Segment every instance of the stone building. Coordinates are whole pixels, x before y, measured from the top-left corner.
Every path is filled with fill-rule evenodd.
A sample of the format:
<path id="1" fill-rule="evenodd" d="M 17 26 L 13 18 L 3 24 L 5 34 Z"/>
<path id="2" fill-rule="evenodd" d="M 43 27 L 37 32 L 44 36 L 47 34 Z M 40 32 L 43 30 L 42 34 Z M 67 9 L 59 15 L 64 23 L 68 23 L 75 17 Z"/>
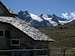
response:
<path id="1" fill-rule="evenodd" d="M 48 36 L 42 33 L 38 30 L 28 25 L 26 22 L 22 20 L 15 16 L 17 15 L 9 12 L 9 11 L 4 4 L 0 1 L 0 56 L 27 56 L 25 55 L 30 56 L 48 56 L 48 44 L 49 42 L 53 42 L 54 40 L 50 38 L 46 37 Z"/>

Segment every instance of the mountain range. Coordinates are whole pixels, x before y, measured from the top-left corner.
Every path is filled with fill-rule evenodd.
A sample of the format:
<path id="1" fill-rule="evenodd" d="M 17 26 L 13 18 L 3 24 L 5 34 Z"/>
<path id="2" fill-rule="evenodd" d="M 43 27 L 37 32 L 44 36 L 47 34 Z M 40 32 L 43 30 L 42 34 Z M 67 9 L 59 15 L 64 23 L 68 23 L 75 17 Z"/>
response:
<path id="1" fill-rule="evenodd" d="M 62 13 L 62 16 L 61 17 L 54 15 L 56 14 L 51 15 L 47 14 L 46 16 L 46 14 L 36 15 L 32 13 L 31 13 L 28 11 L 19 11 L 18 14 L 19 19 L 20 18 L 32 26 L 36 28 L 43 27 L 54 27 L 59 25 L 63 25 L 72 21 L 75 20 L 75 13 L 71 12 L 72 13 Z"/>

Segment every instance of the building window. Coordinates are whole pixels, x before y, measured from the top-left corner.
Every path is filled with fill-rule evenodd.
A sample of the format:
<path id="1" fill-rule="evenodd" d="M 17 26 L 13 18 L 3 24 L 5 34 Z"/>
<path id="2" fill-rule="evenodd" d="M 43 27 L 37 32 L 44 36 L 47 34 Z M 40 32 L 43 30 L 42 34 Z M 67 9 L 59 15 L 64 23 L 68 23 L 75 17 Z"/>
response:
<path id="1" fill-rule="evenodd" d="M 3 36 L 3 31 L 0 31 L 0 36 Z"/>
<path id="2" fill-rule="evenodd" d="M 19 41 L 17 40 L 12 40 L 12 44 L 19 44 Z"/>
<path id="3" fill-rule="evenodd" d="M 37 50 L 35 51 L 36 55 L 48 55 L 48 50 Z"/>
<path id="4" fill-rule="evenodd" d="M 14 46 L 17 47 L 15 46 L 19 47 L 20 45 L 20 40 L 18 39 L 11 39 L 10 44 L 12 46 Z"/>
<path id="5" fill-rule="evenodd" d="M 0 8 L 0 16 L 5 16 L 5 15 L 4 11 Z"/>
<path id="6" fill-rule="evenodd" d="M 5 36 L 8 38 L 10 38 L 10 31 L 6 30 L 5 32 Z"/>

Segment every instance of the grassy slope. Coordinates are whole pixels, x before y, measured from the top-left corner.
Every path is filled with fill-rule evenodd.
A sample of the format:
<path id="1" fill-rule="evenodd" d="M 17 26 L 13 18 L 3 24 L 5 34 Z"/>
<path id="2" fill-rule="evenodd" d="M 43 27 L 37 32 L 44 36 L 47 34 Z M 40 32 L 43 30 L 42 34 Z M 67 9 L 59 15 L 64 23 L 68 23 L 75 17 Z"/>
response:
<path id="1" fill-rule="evenodd" d="M 75 22 L 72 22 L 72 23 L 64 25 L 65 26 L 60 26 L 53 28 L 45 28 L 41 29 L 40 27 L 40 31 L 44 32 L 46 34 L 50 37 L 56 40 L 55 42 L 51 43 L 52 46 L 65 47 L 75 47 Z"/>

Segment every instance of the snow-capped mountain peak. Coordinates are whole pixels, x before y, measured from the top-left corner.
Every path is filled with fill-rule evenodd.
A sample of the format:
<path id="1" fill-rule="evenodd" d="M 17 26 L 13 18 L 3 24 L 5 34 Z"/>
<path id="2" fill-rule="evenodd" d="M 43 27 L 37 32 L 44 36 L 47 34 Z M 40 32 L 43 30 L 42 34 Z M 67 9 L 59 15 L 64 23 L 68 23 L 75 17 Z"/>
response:
<path id="1" fill-rule="evenodd" d="M 51 16 L 50 18 L 46 15 L 41 16 L 46 20 L 50 22 L 49 23 L 53 25 L 53 26 L 57 26 L 59 24 L 51 19 L 53 19 Z"/>
<path id="2" fill-rule="evenodd" d="M 43 19 L 36 15 L 31 13 L 29 13 L 32 19 L 40 22 L 44 20 Z"/>
<path id="3" fill-rule="evenodd" d="M 51 16 L 50 18 L 46 15 L 41 16 L 46 20 L 51 20 L 52 18 Z"/>

